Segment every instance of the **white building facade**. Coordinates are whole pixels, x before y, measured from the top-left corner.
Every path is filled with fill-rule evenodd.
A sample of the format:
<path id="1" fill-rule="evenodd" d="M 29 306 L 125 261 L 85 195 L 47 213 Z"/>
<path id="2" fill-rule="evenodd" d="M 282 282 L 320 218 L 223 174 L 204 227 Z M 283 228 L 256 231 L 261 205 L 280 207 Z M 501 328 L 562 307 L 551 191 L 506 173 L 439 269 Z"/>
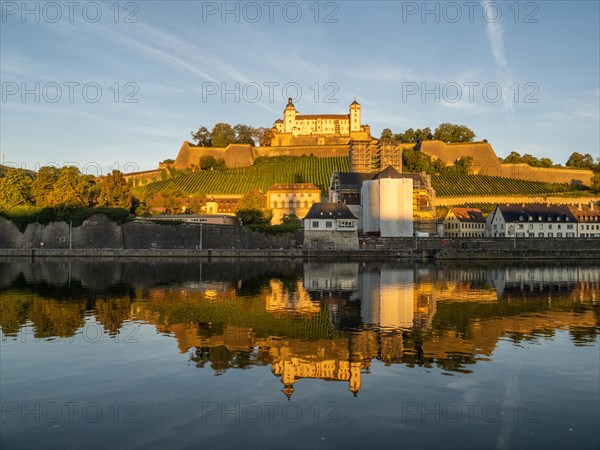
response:
<path id="1" fill-rule="evenodd" d="M 413 237 L 413 180 L 409 178 L 378 178 L 372 180 L 364 181 L 361 188 L 361 228 L 364 234 L 378 234 L 382 237 Z"/>
<path id="2" fill-rule="evenodd" d="M 568 207 L 563 205 L 530 204 L 526 205 L 516 204 L 498 205 L 489 224 L 489 237 L 528 238 L 573 238 L 578 237 L 577 220 Z"/>

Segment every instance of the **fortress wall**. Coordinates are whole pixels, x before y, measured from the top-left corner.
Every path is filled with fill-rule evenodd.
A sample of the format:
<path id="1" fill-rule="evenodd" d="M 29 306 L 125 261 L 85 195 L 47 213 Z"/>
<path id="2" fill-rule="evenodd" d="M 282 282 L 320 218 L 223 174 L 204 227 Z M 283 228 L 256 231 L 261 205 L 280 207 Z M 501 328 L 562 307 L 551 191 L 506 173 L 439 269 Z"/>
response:
<path id="1" fill-rule="evenodd" d="M 594 173 L 589 170 L 562 168 L 552 168 L 532 167 L 526 164 L 508 164 L 500 163 L 491 145 L 486 142 L 460 143 L 447 144 L 438 140 L 422 141 L 421 151 L 437 159 L 444 161 L 447 165 L 451 165 L 462 156 L 469 156 L 473 158 L 473 173 L 481 175 L 494 176 L 544 182 L 565 183 L 576 181 L 589 186 Z"/>
<path id="2" fill-rule="evenodd" d="M 252 165 L 257 157 L 270 156 L 308 156 L 312 155 L 320 158 L 342 156 L 348 156 L 348 145 L 302 146 L 262 147 L 255 147 L 245 144 L 231 144 L 227 148 L 205 147 L 197 147 L 185 141 L 182 145 L 173 166 L 180 169 L 190 167 L 193 165 L 198 165 L 200 157 L 205 156 L 212 156 L 218 159 L 224 159 L 227 167 L 246 167 Z"/>
<path id="3" fill-rule="evenodd" d="M 486 142 L 476 142 L 447 144 L 438 140 L 422 141 L 421 148 L 422 152 L 434 158 L 441 160 L 448 165 L 453 165 L 456 160 L 464 156 L 470 156 L 473 160 L 473 174 L 479 174 L 483 170 L 495 170 L 500 171 L 500 163 L 491 145 Z"/>
<path id="4" fill-rule="evenodd" d="M 157 169 L 158 170 L 151 170 L 147 171 L 124 174 L 123 175 L 126 180 L 145 180 L 143 179 L 152 180 L 160 180 L 161 176 L 161 170 Z"/>
<path id="5" fill-rule="evenodd" d="M 545 196 L 459 196 L 455 197 L 436 197 L 436 206 L 453 206 L 468 203 L 490 203 L 494 204 L 515 203 L 524 203 L 528 204 L 537 203 L 544 203 L 548 202 L 552 204 L 579 205 L 589 205 L 590 202 L 600 203 L 600 196 L 592 197 L 571 197 Z"/>
<path id="6" fill-rule="evenodd" d="M 175 160 L 174 167 L 181 169 L 190 167 L 193 165 L 198 165 L 201 156 L 212 156 L 218 159 L 225 158 L 226 148 L 206 147 L 197 147 L 191 144 L 187 141 L 184 141 Z"/>
<path id="7" fill-rule="evenodd" d="M 560 183 L 566 183 L 579 182 L 590 187 L 593 174 L 591 170 L 574 169 L 564 168 L 548 168 L 532 167 L 526 164 L 502 164 L 501 169 L 500 176 L 510 178 L 526 179 L 533 181 Z"/>
<path id="8" fill-rule="evenodd" d="M 349 148 L 347 144 L 342 145 L 320 146 L 302 146 L 280 147 L 260 147 L 256 149 L 258 156 L 310 156 L 311 154 L 316 157 L 322 158 L 329 157 L 347 157 L 349 154 Z"/>

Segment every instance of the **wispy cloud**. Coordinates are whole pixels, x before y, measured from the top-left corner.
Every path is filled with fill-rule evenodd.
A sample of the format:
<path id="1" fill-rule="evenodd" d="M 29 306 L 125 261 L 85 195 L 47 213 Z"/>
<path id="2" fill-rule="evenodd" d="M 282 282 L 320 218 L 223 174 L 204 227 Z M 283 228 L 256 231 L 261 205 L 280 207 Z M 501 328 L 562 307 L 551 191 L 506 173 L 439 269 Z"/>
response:
<path id="1" fill-rule="evenodd" d="M 507 60 L 503 37 L 504 29 L 499 21 L 493 22 L 489 20 L 486 23 L 486 33 L 495 63 L 497 75 L 502 86 L 503 92 L 508 94 L 510 84 L 512 80 L 512 72 Z M 503 95 L 503 100 L 506 112 L 509 114 L 509 119 L 514 123 L 513 106 L 509 95 Z M 482 8 L 488 8 L 493 3 L 489 0 L 482 0 Z"/>

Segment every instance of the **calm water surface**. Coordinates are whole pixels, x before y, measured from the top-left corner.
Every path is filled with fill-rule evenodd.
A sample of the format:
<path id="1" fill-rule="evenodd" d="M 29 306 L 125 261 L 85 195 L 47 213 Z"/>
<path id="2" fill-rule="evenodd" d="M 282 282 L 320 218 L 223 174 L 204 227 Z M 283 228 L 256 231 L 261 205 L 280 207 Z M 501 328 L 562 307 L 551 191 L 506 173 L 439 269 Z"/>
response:
<path id="1" fill-rule="evenodd" d="M 600 264 L 532 264 L 326 263 L 256 260 L 201 260 L 115 262 L 94 260 L 52 261 L 0 260 L 0 346 L 1 448 L 97 448 L 474 448 L 551 448 L 596 449 L 600 447 Z"/>

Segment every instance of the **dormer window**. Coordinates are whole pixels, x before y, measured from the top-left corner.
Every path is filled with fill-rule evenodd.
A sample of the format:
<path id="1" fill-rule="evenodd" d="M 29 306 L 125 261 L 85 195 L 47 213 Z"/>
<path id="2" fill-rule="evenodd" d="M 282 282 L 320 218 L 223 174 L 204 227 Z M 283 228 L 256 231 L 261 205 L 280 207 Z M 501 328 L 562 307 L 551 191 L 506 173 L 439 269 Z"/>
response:
<path id="1" fill-rule="evenodd" d="M 523 216 L 519 216 L 519 221 L 521 222 L 525 221 L 524 220 Z"/>

